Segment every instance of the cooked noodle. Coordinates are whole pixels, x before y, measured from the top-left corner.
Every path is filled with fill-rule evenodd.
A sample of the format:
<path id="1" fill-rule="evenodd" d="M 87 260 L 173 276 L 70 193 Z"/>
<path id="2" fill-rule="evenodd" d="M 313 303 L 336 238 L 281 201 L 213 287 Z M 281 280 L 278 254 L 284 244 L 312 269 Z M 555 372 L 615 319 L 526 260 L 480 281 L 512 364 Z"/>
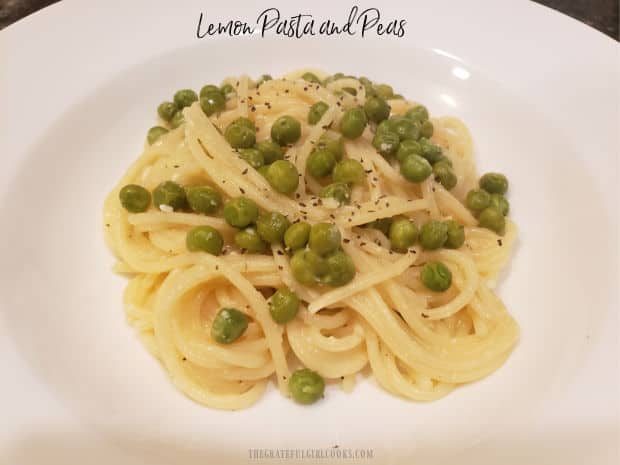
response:
<path id="1" fill-rule="evenodd" d="M 185 123 L 146 147 L 104 202 L 105 238 L 119 260 L 114 270 L 131 276 L 123 297 L 127 318 L 147 348 L 163 364 L 175 386 L 192 399 L 210 407 L 225 409 L 247 408 L 261 397 L 269 381 L 275 379 L 283 395 L 289 395 L 287 381 L 295 367 L 305 366 L 351 391 L 357 374 L 368 366 L 378 383 L 389 392 L 408 399 L 426 401 L 442 397 L 461 384 L 480 379 L 497 369 L 506 360 L 518 337 L 518 326 L 492 288 L 510 256 L 517 229 L 507 218 L 504 236 L 479 227 L 475 218 L 464 205 L 465 195 L 477 182 L 471 136 L 462 122 L 452 117 L 431 118 L 435 130 L 432 139 L 452 162 L 459 184 L 449 192 L 431 177 L 417 185 L 403 179 L 396 165 L 379 155 L 371 143 L 373 135 L 368 127 L 360 138 L 345 143 L 345 157 L 360 161 L 369 176 L 354 192 L 351 205 L 342 205 L 317 197 L 322 186 L 306 173 L 306 161 L 320 135 L 336 128 L 345 108 L 365 103 L 364 87 L 354 78 L 335 80 L 326 87 L 300 80 L 301 70 L 251 89 L 248 77 L 226 81 L 235 85 L 236 96 L 227 100 L 225 110 L 208 118 L 197 102 L 183 110 Z M 129 213 L 119 203 L 119 190 L 131 182 L 152 190 L 166 179 L 185 185 L 200 183 L 213 185 L 226 198 L 238 197 L 242 192 L 263 210 L 281 212 L 291 221 L 334 222 L 342 232 L 344 250 L 352 259 L 358 274 L 348 285 L 335 288 L 302 286 L 292 275 L 286 250 L 280 245 L 272 246 L 271 254 L 244 254 L 229 244 L 219 256 L 187 251 L 184 237 L 193 226 L 206 225 L 217 228 L 228 245 L 235 230 L 220 217 L 150 209 L 143 213 Z M 267 139 L 273 121 L 286 114 L 302 122 L 302 138 L 286 150 L 286 158 L 294 163 L 301 176 L 298 190 L 291 197 L 276 192 L 263 177 L 241 160 L 222 135 L 227 125 L 240 116 L 248 116 L 257 126 L 257 140 Z M 402 214 L 420 225 L 430 219 L 454 219 L 465 226 L 465 244 L 457 250 L 426 251 L 416 245 L 403 254 L 391 252 L 388 238 L 378 230 L 362 227 L 366 222 Z M 220 345 L 210 338 L 210 327 L 218 308 L 235 307 L 251 318 L 247 331 L 234 344 Z M 289 286 L 303 301 L 296 319 L 285 325 L 276 324 L 269 314 L 268 298 L 275 288 Z M 420 283 L 420 267 L 429 260 L 441 260 L 453 274 L 452 288 L 442 293 L 432 292 Z M 314 127 L 306 123 L 309 106 L 321 99 L 331 106 Z M 392 113 L 403 114 L 414 102 L 392 100 Z M 345 87 L 357 88 L 357 95 L 333 93 Z"/>

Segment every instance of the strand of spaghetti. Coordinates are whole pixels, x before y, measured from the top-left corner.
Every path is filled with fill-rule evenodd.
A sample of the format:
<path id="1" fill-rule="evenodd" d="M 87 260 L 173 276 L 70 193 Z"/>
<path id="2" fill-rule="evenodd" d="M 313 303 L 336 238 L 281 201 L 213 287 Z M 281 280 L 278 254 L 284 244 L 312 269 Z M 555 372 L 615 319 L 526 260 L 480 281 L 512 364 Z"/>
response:
<path id="1" fill-rule="evenodd" d="M 180 268 L 203 263 L 205 258 L 206 254 L 198 252 L 194 252 L 170 256 L 161 256 L 156 260 L 150 261 L 141 259 L 130 255 L 126 257 L 125 268 L 127 272 L 156 273 L 161 273 L 168 272 L 176 268 Z M 258 256 L 254 257 L 246 257 L 238 255 L 227 255 L 219 258 L 223 261 L 243 273 L 264 272 L 276 271 L 276 266 L 271 257 Z"/>
<path id="2" fill-rule="evenodd" d="M 207 225 L 215 228 L 222 232 L 233 232 L 235 231 L 224 219 L 210 216 L 193 214 L 189 213 L 173 212 L 150 211 L 143 213 L 137 213 L 129 214 L 127 218 L 128 223 L 134 226 L 141 226 L 146 231 L 145 227 L 152 225 L 185 225 L 194 226 Z"/>
<path id="3" fill-rule="evenodd" d="M 435 184 L 434 198 L 438 209 L 442 212 L 445 212 L 452 216 L 465 226 L 474 226 L 477 224 L 477 220 L 465 206 L 440 184 Z"/>
<path id="4" fill-rule="evenodd" d="M 383 357 L 387 370 L 388 376 L 390 377 L 392 384 L 398 391 L 402 395 L 410 399 L 421 401 L 431 401 L 443 397 L 449 393 L 454 389 L 455 385 L 451 383 L 438 383 L 429 389 L 421 389 L 417 384 L 406 378 L 398 368 L 395 359 L 394 354 L 390 353 L 387 357 Z"/>
<path id="5" fill-rule="evenodd" d="M 402 258 L 393 263 L 391 267 L 387 269 L 380 269 L 366 273 L 359 274 L 348 284 L 323 294 L 317 299 L 311 302 L 307 309 L 312 313 L 315 313 L 321 309 L 342 301 L 347 298 L 399 275 L 415 262 L 415 256 L 406 253 Z M 351 253 L 350 247 L 345 244 L 343 247 L 348 253 Z"/>
<path id="6" fill-rule="evenodd" d="M 239 79 L 237 87 L 238 99 L 238 111 L 240 116 L 244 117 L 248 117 L 248 94 L 249 80 L 246 75 L 242 75 Z"/>
<path id="7" fill-rule="evenodd" d="M 335 221 L 339 226 L 347 228 L 369 223 L 377 219 L 396 216 L 401 214 L 414 212 L 428 209 L 428 201 L 424 199 L 408 200 L 392 196 L 385 196 L 382 198 L 374 201 L 370 201 L 354 206 L 344 206 L 339 209 L 335 216 Z"/>
<path id="8" fill-rule="evenodd" d="M 301 313 L 304 323 L 321 329 L 335 329 L 346 325 L 352 318 L 353 311 L 343 309 L 331 314 L 311 313 L 307 311 Z"/>
<path id="9" fill-rule="evenodd" d="M 265 287 L 278 288 L 284 285 L 284 283 L 281 277 L 278 273 L 273 273 L 269 274 L 245 274 L 246 279 L 250 282 L 256 287 Z"/>
<path id="10" fill-rule="evenodd" d="M 367 362 L 367 356 L 362 345 L 358 344 L 351 349 L 344 351 L 328 351 L 314 344 L 311 338 L 308 338 L 306 332 L 307 328 L 300 319 L 296 319 L 287 324 L 287 333 L 289 342 L 293 351 L 306 367 L 316 371 L 327 378 L 338 378 L 345 375 L 355 373 L 363 369 Z M 327 359 L 329 363 L 323 362 Z"/>
<path id="11" fill-rule="evenodd" d="M 266 82 L 261 85 L 261 96 L 265 93 L 270 93 L 277 97 L 289 95 L 306 103 L 312 104 L 321 100 L 326 102 L 331 106 L 335 105 L 338 98 L 322 86 L 302 80 L 274 79 Z"/>
<path id="12" fill-rule="evenodd" d="M 314 346 L 326 351 L 333 352 L 341 352 L 351 350 L 363 343 L 363 331 L 357 322 L 352 332 L 342 337 L 335 337 L 332 335 L 326 336 L 321 333 L 321 329 L 317 327 L 311 326 L 307 328 L 307 338 L 311 341 Z"/>
<path id="13" fill-rule="evenodd" d="M 423 199 L 427 201 L 427 208 L 431 214 L 431 218 L 436 219 L 440 219 L 441 217 L 435 198 L 434 194 L 436 190 L 436 183 L 432 177 L 430 177 L 420 183 L 420 187 L 422 192 Z"/>
<path id="14" fill-rule="evenodd" d="M 342 78 L 331 82 L 332 83 L 327 84 L 327 89 L 333 92 L 336 91 L 341 91 L 342 93 L 339 98 L 347 107 L 352 106 L 363 106 L 366 98 L 365 88 L 356 78 Z M 355 95 L 353 95 L 343 90 L 348 88 L 355 90 Z"/>
<path id="15" fill-rule="evenodd" d="M 395 170 L 386 159 L 382 156 L 367 142 L 359 142 L 364 145 L 366 149 L 364 153 L 366 157 L 370 160 L 380 174 L 392 183 L 401 184 L 403 183 L 403 178 L 398 171 Z"/>
<path id="16" fill-rule="evenodd" d="M 351 243 L 356 247 L 365 252 L 373 256 L 384 260 L 393 261 L 398 259 L 399 255 L 382 246 L 382 241 L 387 242 L 389 248 L 389 242 L 380 231 L 362 228 L 356 228 L 355 231 L 344 230 L 342 236 L 345 242 Z M 382 235 L 383 239 L 376 239 Z"/>
<path id="17" fill-rule="evenodd" d="M 379 346 L 379 338 L 375 331 L 367 324 L 365 324 L 366 344 L 369 362 L 370 365 L 375 378 L 381 386 L 389 392 L 397 396 L 399 393 L 393 385 L 387 369 L 384 362 L 384 357 L 381 353 Z"/>

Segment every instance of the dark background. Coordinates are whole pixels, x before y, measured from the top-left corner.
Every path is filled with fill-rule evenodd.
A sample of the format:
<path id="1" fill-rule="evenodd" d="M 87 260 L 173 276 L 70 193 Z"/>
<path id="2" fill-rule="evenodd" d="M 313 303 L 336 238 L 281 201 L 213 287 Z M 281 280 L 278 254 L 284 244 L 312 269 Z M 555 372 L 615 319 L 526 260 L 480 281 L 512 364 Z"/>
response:
<path id="1" fill-rule="evenodd" d="M 619 0 L 537 0 L 538 3 L 545 5 L 575 18 L 595 28 L 614 39 L 619 41 Z M 0 30 L 23 17 L 59 0 L 0 0 Z"/>

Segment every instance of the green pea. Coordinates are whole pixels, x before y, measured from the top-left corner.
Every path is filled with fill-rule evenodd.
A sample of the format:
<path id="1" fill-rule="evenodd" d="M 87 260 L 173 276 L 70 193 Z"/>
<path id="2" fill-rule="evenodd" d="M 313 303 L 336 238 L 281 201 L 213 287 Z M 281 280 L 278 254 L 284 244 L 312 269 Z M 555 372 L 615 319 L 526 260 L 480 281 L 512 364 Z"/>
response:
<path id="1" fill-rule="evenodd" d="M 445 189 L 450 190 L 456 186 L 457 182 L 457 178 L 454 172 L 448 163 L 438 162 L 433 165 L 433 172 L 436 180 L 442 184 Z"/>
<path id="2" fill-rule="evenodd" d="M 427 159 L 429 163 L 433 164 L 439 161 L 443 155 L 442 150 L 439 146 L 434 144 L 424 137 L 419 140 L 422 150 L 422 156 Z"/>
<path id="3" fill-rule="evenodd" d="M 221 253 L 223 246 L 223 240 L 222 236 L 215 228 L 205 225 L 203 226 L 198 226 L 193 228 L 187 233 L 186 240 L 186 246 L 189 251 L 193 252 L 202 251 L 216 256 Z"/>
<path id="4" fill-rule="evenodd" d="M 316 284 L 316 277 L 308 263 L 306 259 L 306 251 L 302 249 L 295 252 L 290 261 L 291 272 L 296 280 L 297 281 L 302 284 L 308 286 Z"/>
<path id="5" fill-rule="evenodd" d="M 169 130 L 163 127 L 159 126 L 155 126 L 151 128 L 150 128 L 147 134 L 147 140 L 149 144 L 150 145 L 151 145 L 155 142 L 164 134 L 165 134 L 169 132 Z"/>
<path id="6" fill-rule="evenodd" d="M 298 297 L 294 292 L 287 288 L 280 288 L 271 297 L 269 301 L 269 309 L 272 319 L 277 323 L 284 324 L 294 319 L 299 309 L 300 301 Z"/>
<path id="7" fill-rule="evenodd" d="M 248 118 L 244 117 L 240 117 L 236 119 L 230 124 L 233 124 L 248 128 L 255 132 L 256 128 L 254 122 Z"/>
<path id="8" fill-rule="evenodd" d="M 247 162 L 251 166 L 255 169 L 257 169 L 264 165 L 264 158 L 262 154 L 258 149 L 254 148 L 239 149 L 239 157 Z"/>
<path id="9" fill-rule="evenodd" d="M 305 248 L 309 238 L 311 227 L 308 223 L 303 222 L 299 222 L 292 225 L 285 231 L 284 240 L 285 246 L 291 250 L 296 250 L 300 249 Z"/>
<path id="10" fill-rule="evenodd" d="M 380 97 L 374 96 L 367 99 L 364 105 L 364 109 L 369 120 L 374 122 L 379 123 L 389 117 L 391 109 L 388 103 Z"/>
<path id="11" fill-rule="evenodd" d="M 269 167 L 266 173 L 266 178 L 270 185 L 278 192 L 285 194 L 290 194 L 297 189 L 299 182 L 299 174 L 295 166 L 290 162 L 286 160 L 275 160 Z"/>
<path id="12" fill-rule="evenodd" d="M 434 164 L 443 163 L 447 164 L 449 167 L 453 167 L 453 163 L 450 158 L 449 158 L 443 154 L 437 159 Z"/>
<path id="13" fill-rule="evenodd" d="M 332 183 L 325 187 L 320 191 L 319 196 L 323 198 L 333 198 L 338 201 L 340 205 L 349 203 L 351 195 L 351 193 L 349 185 L 345 183 Z"/>
<path id="14" fill-rule="evenodd" d="M 400 172 L 408 181 L 418 183 L 423 181 L 431 175 L 432 168 L 429 162 L 424 158 L 415 154 L 411 154 L 404 159 L 400 164 Z"/>
<path id="15" fill-rule="evenodd" d="M 291 270 L 294 277 L 301 284 L 309 286 L 317 283 L 319 278 L 323 277 L 328 271 L 326 260 L 322 257 L 312 250 L 304 250 L 302 249 L 295 252 L 290 262 Z"/>
<path id="16" fill-rule="evenodd" d="M 189 206 L 194 212 L 204 214 L 213 214 L 219 209 L 222 203 L 221 194 L 209 186 L 191 186 L 185 188 L 186 195 Z"/>
<path id="17" fill-rule="evenodd" d="M 387 157 L 397 153 L 400 143 L 400 137 L 395 132 L 384 130 L 380 131 L 377 131 L 373 137 L 372 144 L 379 153 L 385 157 Z"/>
<path id="18" fill-rule="evenodd" d="M 382 122 L 378 124 L 376 128 L 375 133 L 378 134 L 386 132 L 390 132 L 394 133 L 395 132 L 392 124 L 393 120 L 392 118 L 384 120 Z"/>
<path id="19" fill-rule="evenodd" d="M 218 87 L 214 85 L 209 84 L 202 87 L 199 93 L 199 98 L 203 97 L 209 93 L 214 92 L 221 93 L 221 89 Z"/>
<path id="20" fill-rule="evenodd" d="M 396 153 L 396 157 L 400 163 L 408 156 L 413 154 L 418 155 L 422 155 L 422 150 L 421 146 L 419 142 L 412 139 L 406 139 L 401 142 Z"/>
<path id="21" fill-rule="evenodd" d="M 403 140 L 410 139 L 416 140 L 420 138 L 420 128 L 418 124 L 407 118 L 403 116 L 393 116 L 389 119 L 389 123 L 393 132 L 397 133 L 401 141 Z"/>
<path id="22" fill-rule="evenodd" d="M 239 228 L 244 228 L 258 219 L 259 212 L 258 207 L 254 201 L 246 197 L 240 196 L 227 202 L 224 207 L 223 212 L 224 219 L 232 226 Z"/>
<path id="23" fill-rule="evenodd" d="M 505 194 L 508 188 L 508 181 L 505 175 L 498 173 L 486 173 L 480 178 L 479 183 L 480 187 L 491 194 Z"/>
<path id="24" fill-rule="evenodd" d="M 256 223 L 257 231 L 260 237 L 267 242 L 271 244 L 276 244 L 282 242 L 286 231 L 291 224 L 285 216 L 276 212 L 270 212 L 260 215 Z"/>
<path id="25" fill-rule="evenodd" d="M 173 116 L 171 120 L 170 119 L 170 124 L 173 129 L 175 129 L 182 125 L 185 122 L 183 112 L 179 109 Z"/>
<path id="26" fill-rule="evenodd" d="M 246 315 L 240 311 L 234 308 L 222 308 L 215 317 L 211 327 L 211 337 L 217 342 L 223 344 L 229 344 L 241 337 L 248 327 L 248 319 Z"/>
<path id="27" fill-rule="evenodd" d="M 165 122 L 170 122 L 174 115 L 179 109 L 175 103 L 167 101 L 160 104 L 157 109 L 158 114 Z"/>
<path id="28" fill-rule="evenodd" d="M 260 175 L 266 178 L 267 172 L 269 168 L 269 165 L 264 165 L 260 167 L 257 170 Z"/>
<path id="29" fill-rule="evenodd" d="M 363 166 L 359 161 L 352 159 L 347 159 L 338 163 L 334 168 L 332 174 L 332 178 L 334 182 L 350 183 L 353 184 L 362 182 L 365 178 L 365 174 Z"/>
<path id="30" fill-rule="evenodd" d="M 194 90 L 188 89 L 183 89 L 176 92 L 173 99 L 178 108 L 181 109 L 191 105 L 193 103 L 198 100 L 198 96 Z"/>
<path id="31" fill-rule="evenodd" d="M 320 399 L 323 395 L 325 387 L 325 383 L 322 377 L 317 373 L 308 369 L 299 369 L 293 373 L 289 381 L 289 389 L 295 401 L 302 404 L 311 404 Z"/>
<path id="32" fill-rule="evenodd" d="M 475 212 L 479 212 L 487 208 L 490 204 L 491 198 L 489 193 L 481 189 L 473 189 L 468 192 L 466 199 L 466 207 Z"/>
<path id="33" fill-rule="evenodd" d="M 423 225 L 420 231 L 419 240 L 423 248 L 427 250 L 433 250 L 438 249 L 446 243 L 448 236 L 448 226 L 443 222 L 435 220 L 431 220 Z"/>
<path id="34" fill-rule="evenodd" d="M 380 218 L 366 224 L 366 227 L 372 228 L 381 231 L 384 235 L 388 236 L 390 228 L 392 224 L 392 218 Z"/>
<path id="35" fill-rule="evenodd" d="M 340 136 L 332 136 L 326 133 L 320 137 L 316 148 L 329 150 L 335 157 L 336 161 L 341 161 L 344 150 L 343 143 L 343 138 Z"/>
<path id="36" fill-rule="evenodd" d="M 313 73 L 309 72 L 307 72 L 302 75 L 302 79 L 309 82 L 314 83 L 319 83 L 321 82 L 319 78 Z"/>
<path id="37" fill-rule="evenodd" d="M 343 87 L 342 89 L 343 91 L 348 93 L 351 95 L 355 96 L 357 95 L 357 91 L 355 88 L 351 87 Z"/>
<path id="38" fill-rule="evenodd" d="M 200 98 L 200 104 L 203 111 L 208 117 L 215 113 L 224 110 L 226 101 L 224 95 L 218 90 L 213 92 L 209 92 Z"/>
<path id="39" fill-rule="evenodd" d="M 421 279 L 424 285 L 429 289 L 436 292 L 444 292 L 451 286 L 452 280 L 452 274 L 448 268 L 443 263 L 435 261 L 427 262 L 423 267 L 421 273 Z"/>
<path id="40" fill-rule="evenodd" d="M 251 227 L 237 231 L 234 237 L 234 241 L 236 246 L 245 251 L 256 254 L 265 252 L 267 250 L 268 244 L 260 238 L 255 228 Z"/>
<path id="41" fill-rule="evenodd" d="M 262 155 L 264 160 L 264 164 L 270 164 L 277 160 L 283 159 L 284 153 L 282 149 L 278 144 L 271 140 L 264 140 L 257 143 L 255 147 Z"/>
<path id="42" fill-rule="evenodd" d="M 364 86 L 366 93 L 366 98 L 376 95 L 376 94 L 373 88 L 373 83 L 366 77 L 361 77 L 357 80 Z"/>
<path id="43" fill-rule="evenodd" d="M 499 211 L 505 216 L 509 213 L 509 203 L 507 199 L 503 195 L 499 194 L 491 194 L 489 207 L 495 208 Z"/>
<path id="44" fill-rule="evenodd" d="M 180 185 L 172 181 L 165 181 L 158 185 L 153 192 L 153 202 L 156 208 L 160 209 L 163 206 L 172 208 L 174 211 L 184 209 L 187 205 L 187 201 L 185 191 Z"/>
<path id="45" fill-rule="evenodd" d="M 328 223 L 317 223 L 311 227 L 309 238 L 309 246 L 311 250 L 322 256 L 332 253 L 340 247 L 341 241 L 341 235 L 339 230 L 335 225 Z"/>
<path id="46" fill-rule="evenodd" d="M 453 249 L 457 249 L 461 247 L 465 240 L 464 226 L 453 220 L 449 220 L 444 223 L 447 225 L 447 239 L 444 245 L 447 248 Z"/>
<path id="47" fill-rule="evenodd" d="M 401 94 L 394 94 L 392 97 L 392 99 L 399 100 L 404 100 L 404 96 Z"/>
<path id="48" fill-rule="evenodd" d="M 394 94 L 393 89 L 390 85 L 384 84 L 378 84 L 373 86 L 375 94 L 384 99 L 387 100 L 393 97 Z"/>
<path id="49" fill-rule="evenodd" d="M 418 105 L 408 110 L 405 114 L 406 117 L 414 121 L 422 122 L 429 119 L 429 115 L 428 111 L 426 107 L 422 105 Z"/>
<path id="50" fill-rule="evenodd" d="M 427 120 L 423 122 L 422 123 L 420 127 L 420 133 L 422 137 L 429 138 L 433 135 L 434 131 L 434 127 L 432 122 L 428 120 Z"/>
<path id="51" fill-rule="evenodd" d="M 301 125 L 295 118 L 287 115 L 278 118 L 273 124 L 271 128 L 271 138 L 277 143 L 282 146 L 283 145 L 292 144 L 299 140 L 301 133 Z"/>
<path id="52" fill-rule="evenodd" d="M 402 218 L 392 222 L 389 231 L 389 237 L 392 249 L 398 252 L 406 252 L 410 246 L 414 244 L 418 235 L 418 228 L 412 221 L 406 218 Z"/>
<path id="53" fill-rule="evenodd" d="M 260 76 L 256 83 L 257 88 L 258 87 L 264 83 L 273 79 L 271 75 L 267 74 L 262 74 L 264 75 Z"/>
<path id="54" fill-rule="evenodd" d="M 247 125 L 239 122 L 239 120 L 235 120 L 225 129 L 225 138 L 233 148 L 250 148 L 256 143 L 256 133 L 253 123 L 251 128 Z"/>
<path id="55" fill-rule="evenodd" d="M 355 107 L 345 111 L 340 122 L 340 130 L 344 137 L 351 139 L 354 139 L 361 136 L 367 124 L 367 117 L 362 107 Z"/>
<path id="56" fill-rule="evenodd" d="M 325 149 L 317 149 L 310 154 L 306 162 L 306 168 L 309 174 L 315 178 L 319 178 L 327 176 L 333 171 L 336 161 L 334 154 L 330 151 Z"/>
<path id="57" fill-rule="evenodd" d="M 486 207 L 480 214 L 478 220 L 481 227 L 492 230 L 493 231 L 500 235 L 503 235 L 505 230 L 505 218 L 501 211 L 495 208 L 491 207 Z"/>
<path id="58" fill-rule="evenodd" d="M 325 258 L 317 253 L 311 249 L 307 249 L 305 255 L 305 259 L 317 280 L 322 279 L 326 275 L 328 271 L 327 263 Z"/>
<path id="59" fill-rule="evenodd" d="M 151 195 L 149 191 L 143 187 L 135 184 L 129 184 L 122 188 L 119 193 L 119 198 L 122 206 L 128 211 L 132 213 L 139 213 L 147 210 L 151 201 Z"/>
<path id="60" fill-rule="evenodd" d="M 322 101 L 319 101 L 310 107 L 308 115 L 307 120 L 310 125 L 316 125 L 329 108 L 328 104 Z"/>
<path id="61" fill-rule="evenodd" d="M 326 258 L 327 272 L 320 280 L 324 284 L 334 287 L 344 286 L 353 280 L 356 274 L 354 263 L 348 254 L 341 250 L 337 250 L 331 254 Z"/>
<path id="62" fill-rule="evenodd" d="M 221 86 L 220 90 L 224 96 L 226 100 L 228 100 L 236 95 L 236 93 L 235 89 L 231 84 L 227 83 Z"/>

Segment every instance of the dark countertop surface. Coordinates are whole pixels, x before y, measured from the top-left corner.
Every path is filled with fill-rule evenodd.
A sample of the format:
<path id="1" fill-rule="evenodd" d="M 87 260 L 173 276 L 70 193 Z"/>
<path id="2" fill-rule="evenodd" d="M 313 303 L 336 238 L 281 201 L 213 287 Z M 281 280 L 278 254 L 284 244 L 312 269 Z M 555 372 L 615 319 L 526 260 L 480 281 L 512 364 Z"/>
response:
<path id="1" fill-rule="evenodd" d="M 538 3 L 545 5 L 579 20 L 591 26 L 616 40 L 620 40 L 619 29 L 619 0 L 534 0 Z M 0 0 L 0 29 L 44 7 L 54 3 L 59 0 Z"/>

